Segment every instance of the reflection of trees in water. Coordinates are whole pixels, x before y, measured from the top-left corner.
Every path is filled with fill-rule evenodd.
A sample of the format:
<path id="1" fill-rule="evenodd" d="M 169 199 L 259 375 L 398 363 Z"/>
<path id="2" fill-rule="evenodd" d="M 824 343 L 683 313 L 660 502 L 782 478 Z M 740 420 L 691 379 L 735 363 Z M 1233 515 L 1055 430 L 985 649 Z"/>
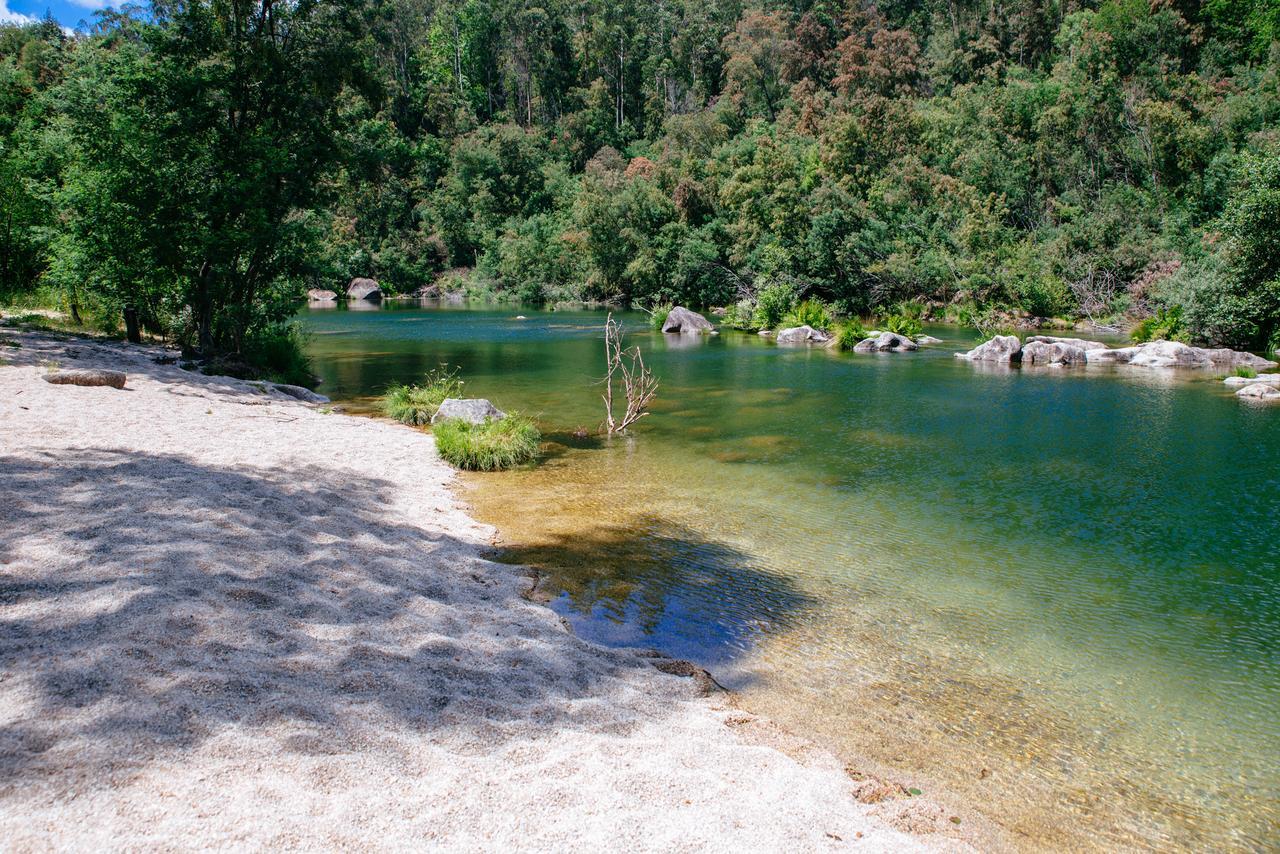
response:
<path id="1" fill-rule="evenodd" d="M 690 528 L 653 516 L 638 516 L 623 524 L 586 526 L 573 533 L 557 534 L 536 543 L 504 548 L 503 560 L 535 567 L 543 573 L 542 588 L 553 596 L 563 594 L 575 612 L 588 620 L 604 619 L 633 625 L 659 648 L 696 648 L 701 664 L 725 663 L 748 649 L 756 634 L 785 627 L 812 603 L 789 579 L 765 570 L 749 555 L 723 543 L 711 541 Z"/>

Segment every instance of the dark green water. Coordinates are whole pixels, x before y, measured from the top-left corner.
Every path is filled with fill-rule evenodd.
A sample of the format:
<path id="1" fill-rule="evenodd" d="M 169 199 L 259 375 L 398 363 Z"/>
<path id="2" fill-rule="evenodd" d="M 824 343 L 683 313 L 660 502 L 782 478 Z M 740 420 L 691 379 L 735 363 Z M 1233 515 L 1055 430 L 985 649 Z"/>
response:
<path id="1" fill-rule="evenodd" d="M 955 360 L 970 341 L 959 329 L 931 330 L 946 343 L 919 353 L 857 355 L 788 348 L 740 332 L 689 341 L 646 331 L 643 315 L 625 317 L 661 382 L 658 404 L 629 440 L 577 441 L 569 431 L 599 424 L 603 313 L 514 310 L 390 306 L 380 310 L 303 312 L 323 391 L 339 401 L 365 398 L 444 363 L 461 368 L 469 393 L 534 416 L 547 434 L 546 459 L 531 470 L 469 478 L 468 495 L 480 518 L 499 526 L 510 559 L 543 568 L 552 603 L 583 636 L 608 643 L 656 647 L 707 666 L 749 708 L 780 720 L 870 767 L 920 781 L 975 805 L 1026 848 L 1268 849 L 1280 838 L 1280 409 L 1242 405 L 1214 378 L 1121 368 L 1000 370 Z"/>

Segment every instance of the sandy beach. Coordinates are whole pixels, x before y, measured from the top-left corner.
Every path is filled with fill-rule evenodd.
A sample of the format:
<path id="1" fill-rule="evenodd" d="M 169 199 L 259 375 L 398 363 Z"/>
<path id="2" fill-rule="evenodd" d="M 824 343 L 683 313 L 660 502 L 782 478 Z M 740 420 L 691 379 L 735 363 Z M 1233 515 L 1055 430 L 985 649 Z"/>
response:
<path id="1" fill-rule="evenodd" d="M 336 413 L 244 381 L 198 375 L 155 360 L 163 350 L 2 329 L 0 377 L 0 836 L 7 850 L 266 847 L 485 850 L 970 850 L 970 842 L 942 806 L 888 784 L 851 775 L 831 756 L 741 711 L 642 650 L 607 650 L 574 637 L 551 611 L 523 597 L 531 582 L 522 570 L 484 559 L 493 531 L 469 518 L 427 433 Z M 129 375 L 124 390 L 51 385 L 40 376 L 54 366 L 121 369 Z"/>

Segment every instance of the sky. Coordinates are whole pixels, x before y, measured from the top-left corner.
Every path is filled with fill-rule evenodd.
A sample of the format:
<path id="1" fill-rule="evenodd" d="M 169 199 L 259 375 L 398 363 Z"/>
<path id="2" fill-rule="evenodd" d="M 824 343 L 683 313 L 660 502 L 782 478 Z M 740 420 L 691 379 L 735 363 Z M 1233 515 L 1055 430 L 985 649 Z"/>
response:
<path id="1" fill-rule="evenodd" d="M 93 11 L 112 5 L 106 0 L 0 0 L 0 22 L 22 22 L 25 18 L 38 19 L 43 17 L 46 11 L 50 11 L 59 23 L 68 28 L 75 28 L 83 21 L 90 25 L 93 21 Z"/>

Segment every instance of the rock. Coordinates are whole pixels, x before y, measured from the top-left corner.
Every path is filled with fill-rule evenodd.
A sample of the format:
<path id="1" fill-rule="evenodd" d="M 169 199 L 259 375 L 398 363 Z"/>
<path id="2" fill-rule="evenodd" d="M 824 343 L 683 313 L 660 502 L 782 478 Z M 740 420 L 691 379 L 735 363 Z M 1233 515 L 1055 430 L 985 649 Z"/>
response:
<path id="1" fill-rule="evenodd" d="M 719 317 L 723 317 L 727 315 L 728 311 L 727 307 L 720 306 L 722 307 L 715 307 L 711 309 L 711 313 L 715 316 Z"/>
<path id="2" fill-rule="evenodd" d="M 1027 344 L 1032 342 L 1054 344 L 1054 343 L 1072 345 L 1086 351 L 1104 349 L 1108 349 L 1108 345 L 1102 342 L 1092 341 L 1084 339 L 1052 336 L 1036 335 L 1027 338 Z"/>
<path id="3" fill-rule="evenodd" d="M 118 371 L 98 369 L 73 369 L 69 370 L 58 370 L 44 375 L 43 379 L 52 384 L 63 384 L 92 387 L 107 386 L 118 389 L 123 389 L 126 382 L 126 374 Z"/>
<path id="4" fill-rule="evenodd" d="M 1002 336 L 998 335 L 966 353 L 957 353 L 955 357 L 973 361 L 985 361 L 1007 363 L 1018 361 L 1022 347 L 1021 343 L 1016 336 Z"/>
<path id="5" fill-rule="evenodd" d="M 1224 383 L 1229 386 L 1238 386 L 1249 385 L 1259 383 L 1280 385 L 1280 374 L 1263 374 L 1250 378 L 1235 376 L 1230 376 L 1224 379 Z"/>
<path id="6" fill-rule="evenodd" d="M 1063 365 L 1084 364 L 1086 360 L 1086 350 L 1074 344 L 1056 342 L 1052 343 L 1040 340 L 1031 340 L 1023 346 L 1021 354 L 1021 361 L 1023 365 Z"/>
<path id="7" fill-rule="evenodd" d="M 1162 368 L 1202 368 L 1212 366 L 1212 361 L 1200 350 L 1179 342 L 1160 340 L 1137 345 L 1136 351 L 1128 363 L 1134 366 Z"/>
<path id="8" fill-rule="evenodd" d="M 1249 398 L 1265 400 L 1280 400 L 1280 390 L 1266 383 L 1261 383 L 1255 382 L 1236 391 L 1236 395 L 1243 398 Z"/>
<path id="9" fill-rule="evenodd" d="M 1135 347 L 1112 349 L 1090 350 L 1085 351 L 1086 363 L 1091 364 L 1127 364 L 1139 350 Z"/>
<path id="10" fill-rule="evenodd" d="M 888 352 L 913 351 L 918 349 L 917 344 L 905 336 L 890 332 L 885 332 L 874 338 L 865 338 L 853 347 L 855 352 Z"/>
<path id="11" fill-rule="evenodd" d="M 774 335 L 774 332 L 770 330 L 759 330 L 757 334 L 760 336 L 764 336 L 766 337 Z"/>
<path id="12" fill-rule="evenodd" d="M 279 383 L 270 383 L 269 385 L 277 391 L 304 402 L 317 404 L 331 402 L 328 397 L 321 395 L 301 386 Z"/>
<path id="13" fill-rule="evenodd" d="M 943 343 L 940 339 L 927 335 L 920 335 L 914 341 L 919 345 L 930 345 Z"/>
<path id="14" fill-rule="evenodd" d="M 430 299 L 439 298 L 441 293 L 439 285 L 434 284 L 428 284 L 420 287 L 414 290 L 412 294 L 415 298 L 424 299 Z"/>
<path id="15" fill-rule="evenodd" d="M 704 316 L 680 306 L 676 306 L 670 310 L 662 327 L 662 333 L 699 334 L 712 331 L 714 327 Z"/>
<path id="16" fill-rule="evenodd" d="M 784 344 L 794 344 L 811 342 L 816 343 L 825 343 L 832 337 L 825 333 L 806 325 L 779 330 L 776 337 L 777 343 Z"/>
<path id="17" fill-rule="evenodd" d="M 331 290 L 321 289 L 310 289 L 307 293 L 309 301 L 316 302 L 320 302 L 333 301 L 337 299 L 337 293 Z"/>
<path id="18" fill-rule="evenodd" d="M 520 321 L 527 320 L 527 317 L 523 315 L 517 315 L 514 320 Z"/>
<path id="19" fill-rule="evenodd" d="M 1201 353 L 1205 355 L 1215 366 L 1230 368 L 1241 367 L 1250 367 L 1256 370 L 1264 370 L 1275 367 L 1277 363 L 1248 352 L 1235 351 L 1227 348 L 1218 348 L 1216 349 L 1200 349 Z"/>
<path id="20" fill-rule="evenodd" d="M 474 424 L 479 424 L 489 419 L 500 419 L 505 418 L 505 413 L 498 409 L 488 399 L 454 399 L 450 398 L 443 401 L 436 413 L 431 419 L 431 423 L 435 424 L 445 420 L 456 419 L 464 420 Z"/>
<path id="21" fill-rule="evenodd" d="M 347 287 L 347 294 L 350 299 L 359 300 L 378 301 L 382 300 L 382 293 L 376 280 L 368 278 L 353 278 Z"/>

